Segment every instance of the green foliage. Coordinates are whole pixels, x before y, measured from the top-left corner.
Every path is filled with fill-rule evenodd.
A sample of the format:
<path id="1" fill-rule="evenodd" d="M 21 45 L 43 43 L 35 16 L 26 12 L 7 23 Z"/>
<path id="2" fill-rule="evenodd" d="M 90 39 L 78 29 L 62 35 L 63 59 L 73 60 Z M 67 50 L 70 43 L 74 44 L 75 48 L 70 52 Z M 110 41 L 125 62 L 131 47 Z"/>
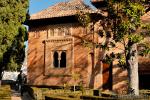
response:
<path id="1" fill-rule="evenodd" d="M 102 20 L 100 22 L 100 23 L 103 28 L 102 29 L 104 30 L 99 30 L 98 35 L 101 37 L 105 37 L 105 40 L 104 40 L 102 45 L 97 43 L 91 43 L 97 45 L 92 47 L 102 48 L 104 50 L 108 51 L 109 54 L 104 54 L 104 57 L 103 62 L 110 64 L 114 61 L 114 59 L 118 60 L 119 64 L 122 68 L 126 68 L 128 69 L 127 71 L 132 74 L 132 70 L 136 70 L 132 68 L 132 67 L 136 65 L 137 66 L 133 68 L 138 68 L 138 60 L 133 58 L 137 58 L 137 45 L 139 45 L 144 38 L 145 34 L 149 33 L 150 35 L 150 25 L 143 25 L 143 23 L 141 21 L 141 17 L 147 10 L 145 5 L 148 5 L 148 0 L 106 0 L 107 4 L 106 6 L 108 14 L 107 16 L 104 16 L 98 19 Z M 84 26 L 87 26 L 88 23 L 93 22 L 95 25 L 95 19 L 88 20 L 90 16 L 86 14 L 85 15 L 81 13 L 78 19 L 80 23 Z M 143 45 L 142 49 L 140 49 L 140 55 L 145 55 L 150 53 L 150 46 Z M 133 90 L 139 90 L 134 88 L 136 87 L 131 87 L 131 84 L 133 80 L 129 74 L 129 88 L 128 92 L 131 94 L 137 93 L 136 95 L 138 95 L 139 94 Z M 112 47 L 117 49 L 120 48 L 121 52 L 120 50 L 119 53 L 115 54 L 113 52 L 109 51 Z M 141 28 L 145 29 L 146 32 L 139 32 L 139 29 L 143 29 Z M 118 47 L 114 44 L 118 44 L 117 43 L 121 45 L 122 46 Z M 93 34 L 95 33 L 94 29 L 92 29 Z M 139 76 L 135 76 L 136 79 Z M 88 45 L 88 42 L 85 44 Z M 132 89 L 132 93 L 131 91 Z"/>
<path id="2" fill-rule="evenodd" d="M 146 9 L 144 5 L 147 3 L 147 0 L 108 0 L 107 2 L 107 6 L 108 16 L 104 17 L 100 24 L 103 26 L 103 30 L 99 30 L 98 34 L 99 34 L 100 37 L 104 37 L 106 38 L 106 42 L 102 44 L 90 43 L 90 41 L 83 41 L 83 43 L 86 47 L 90 47 L 90 48 L 94 47 L 98 48 L 98 47 L 108 51 L 111 50 L 108 48 L 112 48 L 115 47 L 117 42 L 122 43 L 123 43 L 124 47 L 124 58 L 123 56 L 112 58 L 111 55 L 106 55 L 106 58 L 105 56 L 104 61 L 110 63 L 110 61 L 113 61 L 113 59 L 119 59 L 119 62 L 120 66 L 126 66 L 127 61 L 129 60 L 131 56 L 134 56 L 135 51 L 132 51 L 132 47 L 135 43 L 138 44 L 144 39 L 144 35 L 137 31 L 138 29 L 142 28 L 149 31 L 146 31 L 147 35 L 149 33 L 150 35 L 150 26 L 149 24 L 143 25 L 143 23 L 141 21 L 141 17 L 144 13 L 145 14 Z M 91 19 L 90 16 L 90 14 L 85 13 L 81 11 L 82 12 L 79 12 L 77 16 L 79 21 L 83 26 L 87 26 L 89 23 L 94 22 L 95 19 Z M 149 53 L 149 47 L 145 47 L 144 50 L 142 50 L 141 54 L 146 55 L 144 54 Z M 113 42 L 111 41 L 108 42 L 109 39 L 115 40 Z M 96 46 L 91 46 L 94 44 Z M 93 28 L 92 30 L 94 30 Z"/>
<path id="3" fill-rule="evenodd" d="M 148 43 L 149 41 L 142 43 L 140 43 L 138 49 L 139 47 L 139 55 L 144 56 L 148 56 L 146 55 L 150 54 L 150 44 Z"/>
<path id="4" fill-rule="evenodd" d="M 150 24 L 148 22 L 147 24 L 143 23 L 141 27 L 142 27 L 143 30 L 147 30 L 143 32 L 142 30 L 141 35 L 146 36 L 150 36 Z"/>
<path id="5" fill-rule="evenodd" d="M 141 35 L 135 34 L 131 34 L 133 35 L 129 35 L 128 37 L 129 41 L 130 39 L 132 43 L 138 43 L 144 39 L 145 38 Z"/>
<path id="6" fill-rule="evenodd" d="M 114 59 L 113 58 L 113 57 L 106 54 L 105 58 L 103 60 L 102 59 L 103 63 L 111 64 Z"/>
<path id="7" fill-rule="evenodd" d="M 78 19 L 81 25 L 85 26 L 84 27 L 88 25 L 91 21 L 90 14 L 88 13 L 83 12 L 85 11 L 79 11 L 76 16 L 77 16 Z"/>
<path id="8" fill-rule="evenodd" d="M 125 56 L 120 53 L 117 54 L 118 60 L 118 65 L 123 68 L 126 68 L 127 64 L 126 66 L 126 61 Z"/>
<path id="9" fill-rule="evenodd" d="M 108 44 L 103 44 L 99 46 L 101 47 L 99 48 L 102 48 L 104 50 L 109 50 Z"/>
<path id="10" fill-rule="evenodd" d="M 139 20 L 141 15 L 143 15 L 145 12 L 145 8 L 144 7 L 140 2 L 140 1 L 136 3 L 134 1 L 128 0 L 128 2 L 124 5 L 123 9 L 124 8 L 123 10 L 125 14 L 125 16 L 126 14 L 128 18 L 138 18 L 135 20 Z"/>
<path id="11" fill-rule="evenodd" d="M 2 71 L 2 69 L 7 69 L 16 70 L 18 66 L 20 66 L 23 60 L 24 56 L 24 39 L 26 32 L 26 30 L 22 24 L 25 22 L 28 8 L 29 1 L 27 0 L 0 0 L 0 35 L 0 71 Z"/>
<path id="12" fill-rule="evenodd" d="M 106 18 L 105 24 L 100 24 L 104 27 L 104 31 L 106 32 L 101 32 L 101 35 L 104 37 L 110 27 L 113 34 L 112 37 L 108 37 L 106 38 L 111 38 L 116 42 L 112 44 L 114 44 L 118 42 L 124 45 L 124 54 L 120 53 L 116 54 L 114 59 L 118 59 L 119 62 L 119 66 L 124 67 L 122 66 L 126 67 L 129 59 L 132 55 L 133 57 L 135 53 L 134 49 L 132 52 L 132 47 L 134 43 L 138 44 L 143 40 L 145 35 L 143 35 L 144 33 L 141 34 L 141 33 L 136 30 L 140 29 L 141 27 L 144 29 L 149 31 L 146 31 L 147 34 L 150 33 L 150 29 L 149 24 L 143 25 L 143 23 L 141 21 L 141 17 L 145 12 L 145 7 L 143 6 L 145 2 L 146 1 L 140 0 L 135 0 L 137 1 L 129 0 L 124 1 L 120 0 L 109 0 L 108 2 L 107 9 L 109 13 L 107 17 Z M 149 54 L 150 50 L 149 52 L 150 48 L 148 47 L 144 47 L 139 54 L 144 55 Z M 112 61 L 112 59 L 111 55 L 106 55 L 105 60 L 109 61 L 108 62 Z M 110 44 L 111 43 L 107 43 L 103 45 L 105 45 L 105 50 L 110 50 L 107 48 L 110 48 L 110 45 L 106 45 L 106 44 Z M 107 23 L 111 23 L 111 27 L 109 24 Z M 112 46 L 115 47 L 115 45 Z M 103 46 L 102 48 L 104 48 Z M 121 56 L 118 56 L 119 55 Z"/>
<path id="13" fill-rule="evenodd" d="M 92 48 L 93 47 L 93 43 L 91 41 L 85 40 L 83 39 L 81 42 L 81 44 L 85 47 Z M 95 45 L 95 44 L 94 43 L 94 45 Z"/>
<path id="14" fill-rule="evenodd" d="M 142 28 L 145 29 L 146 29 L 150 30 L 150 24 L 142 24 Z"/>

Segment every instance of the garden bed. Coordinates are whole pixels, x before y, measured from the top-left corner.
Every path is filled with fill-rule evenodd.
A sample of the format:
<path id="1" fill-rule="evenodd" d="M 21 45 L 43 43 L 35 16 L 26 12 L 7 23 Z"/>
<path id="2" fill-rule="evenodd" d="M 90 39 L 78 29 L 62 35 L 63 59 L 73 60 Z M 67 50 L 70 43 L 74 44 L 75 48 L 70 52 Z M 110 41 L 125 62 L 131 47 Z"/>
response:
<path id="1" fill-rule="evenodd" d="M 82 90 L 74 91 L 68 88 L 57 89 L 47 88 L 31 87 L 32 92 L 35 99 L 40 100 L 57 100 L 55 99 L 60 100 L 81 100 L 79 99 L 86 100 L 150 100 L 149 96 L 148 95 L 150 92 L 150 90 L 146 91 L 143 91 L 145 90 L 140 91 L 140 96 L 126 95 L 118 95 L 112 92 L 102 92 L 99 90 L 86 89 Z M 96 91 L 98 93 L 93 93 Z"/>

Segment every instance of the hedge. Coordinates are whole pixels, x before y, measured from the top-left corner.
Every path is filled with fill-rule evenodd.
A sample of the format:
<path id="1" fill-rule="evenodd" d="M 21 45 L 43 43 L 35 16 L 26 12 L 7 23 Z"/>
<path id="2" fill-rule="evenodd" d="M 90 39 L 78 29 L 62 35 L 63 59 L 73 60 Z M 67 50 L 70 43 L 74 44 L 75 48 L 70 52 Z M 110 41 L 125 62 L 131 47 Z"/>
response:
<path id="1" fill-rule="evenodd" d="M 72 98 L 66 97 L 56 96 L 52 95 L 54 96 L 45 96 L 45 100 L 74 100 Z"/>
<path id="2" fill-rule="evenodd" d="M 0 90 L 0 100 L 11 100 L 11 90 L 10 85 L 1 85 Z"/>
<path id="3" fill-rule="evenodd" d="M 116 100 L 116 98 L 108 97 L 95 96 L 81 96 L 80 99 L 87 100 Z"/>

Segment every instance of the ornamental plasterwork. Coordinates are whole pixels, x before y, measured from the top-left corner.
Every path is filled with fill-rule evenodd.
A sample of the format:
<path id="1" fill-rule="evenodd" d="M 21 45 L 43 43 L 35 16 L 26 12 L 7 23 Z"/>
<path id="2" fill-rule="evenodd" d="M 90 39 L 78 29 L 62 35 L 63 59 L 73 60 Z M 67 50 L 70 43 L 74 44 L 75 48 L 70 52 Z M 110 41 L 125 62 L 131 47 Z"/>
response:
<path id="1" fill-rule="evenodd" d="M 55 39 L 45 40 L 45 42 L 64 42 L 73 41 L 73 39 L 71 38 L 61 38 L 63 39 L 58 38 L 60 39 Z"/>

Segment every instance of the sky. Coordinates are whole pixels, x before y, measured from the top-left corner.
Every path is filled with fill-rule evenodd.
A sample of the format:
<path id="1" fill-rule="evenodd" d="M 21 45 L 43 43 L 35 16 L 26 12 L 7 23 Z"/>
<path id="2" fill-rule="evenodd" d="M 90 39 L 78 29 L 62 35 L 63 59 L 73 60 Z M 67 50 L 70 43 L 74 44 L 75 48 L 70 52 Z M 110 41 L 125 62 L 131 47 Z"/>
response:
<path id="1" fill-rule="evenodd" d="M 50 6 L 51 6 L 59 2 L 69 1 L 67 0 L 30 0 L 29 12 L 31 15 L 40 11 L 49 7 Z M 84 0 L 85 3 L 89 5 L 90 5 L 90 0 Z"/>

